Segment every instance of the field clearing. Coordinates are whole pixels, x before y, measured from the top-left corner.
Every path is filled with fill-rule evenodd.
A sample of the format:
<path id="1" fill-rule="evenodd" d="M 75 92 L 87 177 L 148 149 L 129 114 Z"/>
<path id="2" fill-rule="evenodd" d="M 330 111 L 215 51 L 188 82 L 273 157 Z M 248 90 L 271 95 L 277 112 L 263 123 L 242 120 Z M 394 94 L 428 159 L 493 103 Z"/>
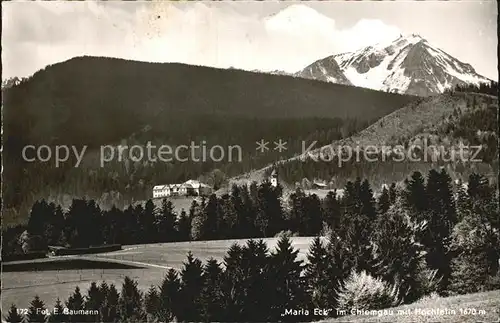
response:
<path id="1" fill-rule="evenodd" d="M 2 305 L 4 309 L 14 303 L 20 308 L 27 307 L 35 295 L 39 295 L 46 305 L 52 306 L 58 297 L 62 300 L 66 300 L 77 285 L 85 296 L 91 281 L 113 283 L 120 289 L 124 277 L 127 275 L 138 281 L 139 288 L 145 292 L 151 285 L 159 285 L 169 267 L 180 269 L 186 258 L 186 254 L 190 251 L 203 262 L 212 257 L 221 262 L 230 245 L 236 242 L 242 245 L 246 243 L 247 239 L 240 240 L 225 240 L 167 243 L 124 246 L 123 250 L 102 254 L 55 257 L 48 259 L 32 261 L 36 263 L 55 261 L 62 259 L 76 259 L 101 260 L 145 267 L 134 269 L 84 269 L 4 272 L 2 279 Z M 305 259 L 312 237 L 292 237 L 292 245 L 299 250 L 299 259 Z M 264 239 L 268 245 L 269 249 L 273 250 L 276 246 L 278 238 Z"/>
<path id="2" fill-rule="evenodd" d="M 401 323 L 434 322 L 500 322 L 500 289 L 495 291 L 432 299 L 424 300 L 411 304 L 389 309 L 393 311 L 394 315 L 383 315 L 379 316 L 375 315 L 357 315 L 346 316 L 335 319 L 322 321 L 322 323 L 349 322 L 397 322 Z M 441 314 L 435 312 L 429 312 L 432 310 L 442 310 Z"/>
<path id="3" fill-rule="evenodd" d="M 239 240 L 224 240 L 204 241 L 165 243 L 140 245 L 124 246 L 122 250 L 108 253 L 96 254 L 95 257 L 111 259 L 121 261 L 129 261 L 142 264 L 149 264 L 172 267 L 178 269 L 182 268 L 182 264 L 186 259 L 187 252 L 191 251 L 195 257 L 205 260 L 211 257 L 221 261 L 229 248 L 233 243 L 237 243 L 241 245 L 245 244 L 248 239 L 243 239 Z M 305 260 L 306 256 L 312 237 L 292 237 L 292 243 L 293 247 L 299 249 L 299 259 Z M 278 238 L 268 238 L 263 240 L 267 243 L 269 250 L 274 250 L 277 244 Z"/>

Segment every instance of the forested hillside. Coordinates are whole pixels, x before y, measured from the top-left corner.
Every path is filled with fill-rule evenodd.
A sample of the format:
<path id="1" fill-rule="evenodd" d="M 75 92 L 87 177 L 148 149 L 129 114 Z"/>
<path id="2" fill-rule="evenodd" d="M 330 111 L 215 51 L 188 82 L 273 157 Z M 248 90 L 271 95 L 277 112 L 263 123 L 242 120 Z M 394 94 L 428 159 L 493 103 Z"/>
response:
<path id="1" fill-rule="evenodd" d="M 478 171 L 487 175 L 495 183 L 498 171 L 498 98 L 480 93 L 464 93 L 459 91 L 416 101 L 382 118 L 364 130 L 348 138 L 337 141 L 327 146 L 316 145 L 316 149 L 309 154 L 277 165 L 281 179 L 291 185 L 299 184 L 305 187 L 314 180 L 324 180 L 332 188 L 342 187 L 347 181 L 359 176 L 370 178 L 375 187 L 380 188 L 382 184 L 394 181 L 400 181 L 414 170 L 425 172 L 434 167 L 445 165 L 453 179 L 466 179 L 471 172 Z M 352 159 L 339 162 L 338 147 L 360 147 L 361 158 L 357 159 L 354 153 Z M 397 146 L 406 153 L 412 146 L 415 158 L 399 158 L 396 153 Z M 459 145 L 481 148 L 471 148 L 464 161 L 459 159 Z M 379 151 L 370 155 L 370 160 L 364 159 L 363 152 L 368 147 L 376 147 Z M 381 153 L 384 146 L 390 147 L 388 151 Z M 264 177 L 269 173 L 270 169 L 264 171 Z M 425 146 L 437 148 L 430 148 L 424 151 Z M 451 156 L 453 150 L 455 155 Z M 477 155 L 473 156 L 477 150 Z"/>
<path id="2" fill-rule="evenodd" d="M 204 175 L 215 186 L 226 178 L 261 167 L 279 158 L 277 154 L 257 155 L 254 142 L 264 139 L 271 141 L 282 139 L 288 142 L 288 150 L 280 157 L 291 157 L 300 146 L 301 140 L 318 140 L 324 144 L 346 137 L 364 128 L 374 121 L 412 101 L 414 97 L 384 93 L 358 88 L 290 77 L 176 64 L 143 63 L 109 58 L 80 57 L 48 67 L 29 78 L 3 90 L 4 102 L 4 153 L 4 180 L 11 184 L 4 189 L 5 221 L 19 222 L 26 218 L 29 207 L 38 199 L 45 198 L 62 204 L 74 197 L 91 197 L 108 206 L 112 204 L 121 205 L 149 197 L 151 187 L 156 184 L 182 181 Z M 193 141 L 205 141 L 208 146 L 241 145 L 243 153 L 242 163 L 198 163 L 194 162 L 166 163 L 132 162 L 126 158 L 121 162 L 111 162 L 100 168 L 98 147 L 102 145 L 137 144 L 144 146 L 149 141 L 158 145 L 166 144 L 173 147 Z M 76 169 L 74 157 L 57 167 L 52 163 L 24 162 L 21 157 L 22 148 L 29 144 L 38 145 L 71 145 L 81 150 L 84 145 L 88 146 L 82 164 Z"/>

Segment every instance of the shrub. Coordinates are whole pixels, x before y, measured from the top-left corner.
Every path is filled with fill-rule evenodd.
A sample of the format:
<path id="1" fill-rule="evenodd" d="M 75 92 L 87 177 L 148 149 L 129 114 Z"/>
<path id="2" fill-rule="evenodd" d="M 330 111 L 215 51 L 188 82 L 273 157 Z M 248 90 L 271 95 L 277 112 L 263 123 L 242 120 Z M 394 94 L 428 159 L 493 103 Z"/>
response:
<path id="1" fill-rule="evenodd" d="M 441 298 L 441 296 L 436 292 L 432 292 L 431 294 L 423 296 L 423 297 L 419 299 L 416 303 L 419 304 L 427 303 L 433 301 L 435 301 Z"/>
<path id="2" fill-rule="evenodd" d="M 338 293 L 338 309 L 350 311 L 351 309 L 364 310 L 381 309 L 396 306 L 400 303 L 398 290 L 396 286 L 384 281 L 379 278 L 375 278 L 363 271 L 361 273 L 351 272 L 350 276 L 346 279 L 342 287 Z"/>
<path id="3" fill-rule="evenodd" d="M 490 276 L 486 279 L 485 286 L 485 290 L 489 291 L 492 290 L 496 290 L 500 289 L 500 271 L 494 276 Z"/>
<path id="4" fill-rule="evenodd" d="M 449 287 L 450 294 L 463 294 L 474 293 L 486 290 L 486 282 L 488 279 L 488 268 L 487 259 L 483 252 L 464 252 L 452 260 L 452 270 L 453 268 L 451 283 Z"/>
<path id="5" fill-rule="evenodd" d="M 420 269 L 417 273 L 416 282 L 417 280 L 418 290 L 417 295 L 424 298 L 435 294 L 437 295 L 437 292 L 441 283 L 442 279 L 438 274 L 438 270 L 433 270 L 429 269 L 424 265 L 420 265 Z"/>

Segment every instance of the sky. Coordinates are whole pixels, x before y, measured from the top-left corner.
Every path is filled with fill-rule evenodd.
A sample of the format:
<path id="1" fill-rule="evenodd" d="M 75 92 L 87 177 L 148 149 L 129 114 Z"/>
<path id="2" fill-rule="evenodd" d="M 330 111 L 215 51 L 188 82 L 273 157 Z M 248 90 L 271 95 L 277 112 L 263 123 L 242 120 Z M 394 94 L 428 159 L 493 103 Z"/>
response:
<path id="1" fill-rule="evenodd" d="M 462 0 L 454 1 L 398 1 L 332 1 L 284 2 L 270 1 L 178 2 L 155 1 L 149 2 L 95 1 L 18 1 L 2 2 L 2 79 L 28 76 L 49 65 L 82 55 L 117 57 L 145 61 L 164 62 L 176 62 L 225 68 L 231 67 L 249 70 L 257 69 L 264 71 L 279 70 L 295 72 L 321 58 L 337 53 L 351 51 L 376 43 L 393 41 L 401 34 L 419 34 L 433 45 L 440 48 L 463 62 L 471 64 L 479 74 L 498 81 L 497 62 L 497 1 Z"/>

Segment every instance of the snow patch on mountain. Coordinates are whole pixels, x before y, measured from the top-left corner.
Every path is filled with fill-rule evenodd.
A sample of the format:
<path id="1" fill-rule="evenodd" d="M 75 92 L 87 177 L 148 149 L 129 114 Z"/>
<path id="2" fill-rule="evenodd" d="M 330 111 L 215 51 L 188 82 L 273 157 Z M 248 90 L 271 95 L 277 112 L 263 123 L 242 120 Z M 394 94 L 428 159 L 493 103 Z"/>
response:
<path id="1" fill-rule="evenodd" d="M 294 76 L 299 77 L 310 79 L 347 85 L 351 85 L 353 84 L 349 81 L 341 70 L 334 58 L 330 56 L 322 60 L 316 62 L 308 66 L 302 70 L 294 74 Z"/>
<path id="2" fill-rule="evenodd" d="M 469 83 L 477 84 L 490 82 L 490 80 L 476 73 L 472 66 L 462 62 L 429 43 L 420 36 L 415 34 L 408 36 L 402 36 L 390 43 L 382 43 L 367 47 L 354 52 L 338 54 L 333 56 L 337 61 L 342 71 L 353 85 L 377 90 L 426 96 L 439 93 L 458 84 Z"/>

